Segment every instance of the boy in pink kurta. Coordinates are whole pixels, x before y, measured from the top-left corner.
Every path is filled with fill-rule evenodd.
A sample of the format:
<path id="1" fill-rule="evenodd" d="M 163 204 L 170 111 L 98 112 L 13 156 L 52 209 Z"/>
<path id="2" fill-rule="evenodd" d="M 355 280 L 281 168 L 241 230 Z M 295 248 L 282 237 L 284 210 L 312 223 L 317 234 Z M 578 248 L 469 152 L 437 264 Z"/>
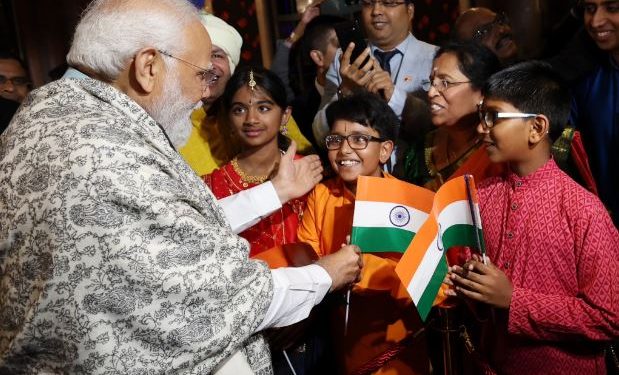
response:
<path id="1" fill-rule="evenodd" d="M 619 335 L 619 234 L 599 199 L 579 185 L 559 169 L 550 155 L 551 136 L 560 132 L 569 112 L 569 95 L 556 75 L 547 65 L 537 62 L 519 64 L 492 76 L 483 90 L 484 101 L 480 108 L 481 122 L 477 129 L 483 136 L 491 161 L 509 163 L 510 171 L 507 176 L 490 178 L 481 183 L 478 190 L 482 223 L 489 261 L 486 265 L 479 259 L 471 261 L 462 267 L 452 266 L 445 282 L 453 287 L 449 293 L 489 304 L 495 308 L 497 343 L 489 365 L 499 374 L 606 374 L 603 352 L 604 345 Z"/>

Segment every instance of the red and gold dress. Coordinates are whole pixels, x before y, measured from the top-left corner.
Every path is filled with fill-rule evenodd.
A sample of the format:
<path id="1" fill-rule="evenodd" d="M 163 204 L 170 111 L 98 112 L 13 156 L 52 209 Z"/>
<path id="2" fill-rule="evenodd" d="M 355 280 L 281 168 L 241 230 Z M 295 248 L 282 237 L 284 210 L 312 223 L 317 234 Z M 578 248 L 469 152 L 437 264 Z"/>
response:
<path id="1" fill-rule="evenodd" d="M 286 202 L 281 208 L 248 229 L 238 234 L 249 241 L 251 247 L 249 257 L 253 256 L 278 245 L 297 242 L 297 228 L 302 217 L 306 196 Z M 247 176 L 243 177 L 244 173 L 239 169 L 235 158 L 232 161 L 215 170 L 211 173 L 202 177 L 217 199 L 221 199 L 258 185 L 262 183 Z"/>

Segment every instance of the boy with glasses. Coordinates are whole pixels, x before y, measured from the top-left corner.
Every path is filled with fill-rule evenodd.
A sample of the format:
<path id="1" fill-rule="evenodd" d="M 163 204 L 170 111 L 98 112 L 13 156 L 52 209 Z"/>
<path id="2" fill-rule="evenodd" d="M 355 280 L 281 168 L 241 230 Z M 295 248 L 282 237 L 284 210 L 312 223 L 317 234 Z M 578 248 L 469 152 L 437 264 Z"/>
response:
<path id="1" fill-rule="evenodd" d="M 301 224 L 298 231 L 299 241 L 308 243 L 321 258 L 340 249 L 351 233 L 357 180 L 359 176 L 372 176 L 396 180 L 382 169 L 391 155 L 398 126 L 398 118 L 390 107 L 377 95 L 369 93 L 360 93 L 336 101 L 327 108 L 326 116 L 331 129 L 325 140 L 329 161 L 337 176 L 317 185 L 309 195 Z M 393 254 L 378 256 L 371 254 L 363 254 L 364 266 L 361 281 L 352 288 L 347 335 L 342 333 L 345 322 L 345 310 L 342 304 L 334 311 L 331 330 L 339 369 L 333 373 L 352 373 L 361 369 L 373 368 L 372 373 L 380 369 L 380 374 L 428 374 L 428 361 L 423 340 L 418 340 L 382 365 L 374 361 L 375 357 L 386 354 L 411 333 L 420 329 L 421 325 L 414 311 L 414 306 L 393 270 L 400 256 Z"/>
<path id="2" fill-rule="evenodd" d="M 478 188 L 482 223 L 489 262 L 485 264 L 476 258 L 462 267 L 452 266 L 445 282 L 453 287 L 448 293 L 487 304 L 494 308 L 493 332 L 497 341 L 493 343 L 490 364 L 500 374 L 606 374 L 603 353 L 604 342 L 617 337 L 619 308 L 619 269 L 618 264 L 619 234 L 599 199 L 579 185 L 558 168 L 550 153 L 551 140 L 558 135 L 569 114 L 570 96 L 559 77 L 548 65 L 538 62 L 525 62 L 492 75 L 482 91 L 484 100 L 480 107 L 480 122 L 478 130 L 482 135 L 490 159 L 494 162 L 508 162 L 510 169 L 509 175 L 487 179 Z"/>

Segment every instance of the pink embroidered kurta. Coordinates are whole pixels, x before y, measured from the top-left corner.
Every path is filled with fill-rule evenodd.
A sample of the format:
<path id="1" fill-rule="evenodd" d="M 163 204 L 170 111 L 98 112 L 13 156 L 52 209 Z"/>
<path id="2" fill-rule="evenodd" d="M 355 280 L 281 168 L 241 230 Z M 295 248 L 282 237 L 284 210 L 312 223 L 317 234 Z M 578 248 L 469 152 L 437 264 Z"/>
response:
<path id="1" fill-rule="evenodd" d="M 505 178 L 495 177 L 484 181 L 479 188 L 480 208 L 488 254 L 493 263 L 503 270 L 513 283 L 514 289 L 507 319 L 507 327 L 496 327 L 497 333 L 503 333 L 505 346 L 501 349 L 500 358 L 494 366 L 499 374 L 606 374 L 602 349 L 606 341 L 619 336 L 619 235 L 601 202 L 593 195 L 580 186 L 559 169 L 553 160 L 549 160 L 545 165 L 532 174 L 522 178 L 512 173 Z"/>

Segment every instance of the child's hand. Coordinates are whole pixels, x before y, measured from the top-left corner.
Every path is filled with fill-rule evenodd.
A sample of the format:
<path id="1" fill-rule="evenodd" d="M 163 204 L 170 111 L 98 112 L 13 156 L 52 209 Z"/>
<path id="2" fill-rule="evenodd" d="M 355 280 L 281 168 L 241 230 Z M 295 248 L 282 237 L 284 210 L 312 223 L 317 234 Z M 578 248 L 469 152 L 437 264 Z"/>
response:
<path id="1" fill-rule="evenodd" d="M 471 299 L 489 304 L 495 307 L 507 309 L 510 305 L 513 291 L 513 287 L 510 281 L 507 277 L 504 272 L 488 261 L 487 266 L 477 260 L 471 260 L 462 267 L 458 266 L 450 266 L 448 275 L 445 279 L 445 283 L 452 286 L 455 290 L 455 294 L 453 289 L 446 291 L 447 294 L 454 295 L 462 295 Z"/>

